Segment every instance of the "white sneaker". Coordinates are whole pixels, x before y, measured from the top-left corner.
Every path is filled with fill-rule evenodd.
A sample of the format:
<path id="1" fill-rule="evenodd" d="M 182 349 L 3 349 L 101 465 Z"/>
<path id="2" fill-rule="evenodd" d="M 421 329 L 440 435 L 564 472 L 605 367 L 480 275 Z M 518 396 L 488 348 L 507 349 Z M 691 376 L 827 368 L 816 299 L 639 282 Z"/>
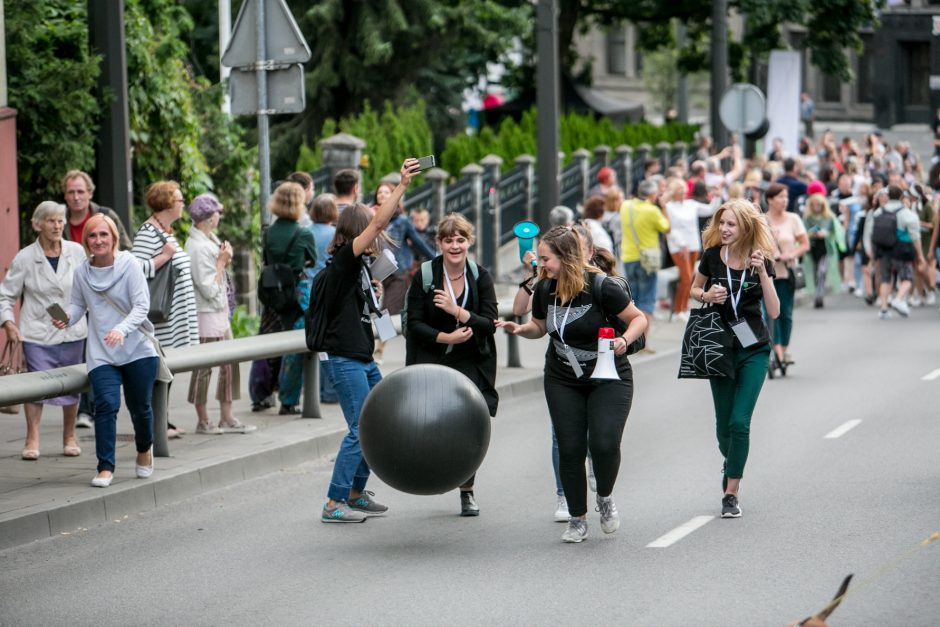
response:
<path id="1" fill-rule="evenodd" d="M 893 316 L 891 311 L 887 309 L 880 309 L 878 315 L 879 319 L 886 320 L 891 319 Z"/>
<path id="2" fill-rule="evenodd" d="M 86 413 L 79 413 L 76 419 L 76 428 L 86 428 L 90 429 L 94 427 L 94 422 L 91 416 Z"/>
<path id="3" fill-rule="evenodd" d="M 619 514 L 614 503 L 612 496 L 604 497 L 598 495 L 596 499 L 597 505 L 596 511 L 600 512 L 600 522 L 602 531 L 606 534 L 610 534 L 615 532 L 619 529 L 620 523 Z"/>
<path id="4" fill-rule="evenodd" d="M 554 514 L 554 522 L 568 522 L 570 517 L 566 497 L 563 495 L 559 495 L 557 503 L 557 508 Z"/>
<path id="5" fill-rule="evenodd" d="M 936 290 L 929 290 L 926 295 L 925 301 L 926 305 L 931 306 L 936 304 L 937 300 Z"/>
<path id="6" fill-rule="evenodd" d="M 568 543 L 581 543 L 587 536 L 587 521 L 579 518 L 570 518 L 568 522 L 568 526 L 562 537 L 562 541 Z"/>
<path id="7" fill-rule="evenodd" d="M 918 296 L 913 296 L 909 299 L 908 304 L 912 307 L 920 307 L 924 304 L 923 303 L 922 299 Z"/>
<path id="8" fill-rule="evenodd" d="M 910 310 L 907 304 L 903 301 L 896 298 L 892 298 L 889 304 L 895 310 L 903 317 L 908 317 L 910 313 Z"/>

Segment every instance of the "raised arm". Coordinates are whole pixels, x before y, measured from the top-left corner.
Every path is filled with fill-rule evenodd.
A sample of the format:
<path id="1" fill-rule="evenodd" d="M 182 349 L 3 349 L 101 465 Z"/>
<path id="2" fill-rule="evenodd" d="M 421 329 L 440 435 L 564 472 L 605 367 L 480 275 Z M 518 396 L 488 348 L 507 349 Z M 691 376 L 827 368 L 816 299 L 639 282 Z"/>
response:
<path id="1" fill-rule="evenodd" d="M 375 212 L 373 219 L 360 235 L 355 238 L 352 243 L 354 256 L 359 257 L 368 249 L 370 245 L 383 231 L 394 216 L 397 207 L 414 174 L 416 174 L 419 166 L 417 159 L 411 158 L 405 160 L 400 170 L 401 180 L 385 201 Z"/>

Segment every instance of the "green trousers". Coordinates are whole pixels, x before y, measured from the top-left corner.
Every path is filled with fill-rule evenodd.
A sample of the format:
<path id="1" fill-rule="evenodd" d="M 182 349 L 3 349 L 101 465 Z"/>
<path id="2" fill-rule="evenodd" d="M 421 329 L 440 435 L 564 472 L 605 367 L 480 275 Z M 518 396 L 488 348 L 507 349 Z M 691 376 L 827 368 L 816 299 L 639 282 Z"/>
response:
<path id="1" fill-rule="evenodd" d="M 770 345 L 766 344 L 746 349 L 735 349 L 734 359 L 736 375 L 734 379 L 726 378 L 712 378 L 710 382 L 716 418 L 716 430 L 719 449 L 726 461 L 725 475 L 732 480 L 742 478 L 749 448 L 749 432 L 751 417 L 768 370 Z"/>

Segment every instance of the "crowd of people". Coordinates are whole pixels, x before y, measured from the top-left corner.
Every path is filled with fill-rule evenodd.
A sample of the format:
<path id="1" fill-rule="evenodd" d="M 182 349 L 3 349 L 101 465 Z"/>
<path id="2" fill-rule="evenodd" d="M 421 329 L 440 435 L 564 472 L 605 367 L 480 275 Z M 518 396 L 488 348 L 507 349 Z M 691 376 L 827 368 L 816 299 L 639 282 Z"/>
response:
<path id="1" fill-rule="evenodd" d="M 501 329 L 528 339 L 549 336 L 544 375 L 553 439 L 552 454 L 558 497 L 555 520 L 568 523 L 562 540 L 578 544 L 587 537 L 587 488 L 594 490 L 602 531 L 613 534 L 620 525 L 612 494 L 619 470 L 621 442 L 635 391 L 628 353 L 653 350 L 649 334 L 660 299 L 660 269 L 675 265 L 677 278 L 667 289 L 670 315 L 686 322 L 694 300 L 717 309 L 735 334 L 732 357 L 735 380 L 711 380 L 719 448 L 724 459 L 722 517 L 740 517 L 738 494 L 747 456 L 750 423 L 768 367 L 784 371 L 796 361 L 790 353 L 795 295 L 804 288 L 820 309 L 833 292 L 849 292 L 876 308 L 881 319 L 909 316 L 911 307 L 935 304 L 940 212 L 919 160 L 902 141 L 890 148 L 876 132 L 859 145 L 847 137 L 839 144 L 827 130 L 814 142 L 804 138 L 797 154 L 788 155 L 781 142 L 747 160 L 736 144 L 717 152 L 703 139 L 692 162 L 645 162 L 631 194 L 625 193 L 612 169 L 604 166 L 579 212 L 560 206 L 550 213 L 551 227 L 524 260 L 525 278 L 512 306 L 517 322 L 498 320 L 494 278 L 467 255 L 476 237 L 472 223 L 455 213 L 432 225 L 426 209 L 405 213 L 402 198 L 419 166 L 406 159 L 396 181 L 379 184 L 372 204 L 361 204 L 358 170 L 342 170 L 333 177 L 334 192 L 315 195 L 311 176 L 296 172 L 274 189 L 268 207 L 276 219 L 262 234 L 263 265 L 284 267 L 294 282 L 286 302 L 262 308 L 260 333 L 304 328 L 314 289 L 328 303 L 326 343 L 320 361 L 320 402 L 339 404 L 349 429 L 339 448 L 321 517 L 324 523 L 360 522 L 388 511 L 366 488 L 370 473 L 359 444 L 358 417 L 369 391 L 380 381 L 389 317 L 407 310 L 406 364 L 434 363 L 452 367 L 470 379 L 482 393 L 492 417 L 497 412 L 495 331 Z M 234 249 L 216 234 L 225 209 L 213 194 L 199 194 L 187 205 L 191 226 L 183 246 L 172 226 L 182 218 L 186 201 L 176 181 L 156 181 L 144 194 L 149 215 L 131 239 L 115 212 L 90 201 L 95 188 L 88 174 L 71 170 L 61 181 L 65 205 L 47 200 L 34 209 L 32 224 L 38 239 L 18 253 L 0 288 L 0 319 L 10 341 L 21 342 L 30 372 L 87 362 L 91 392 L 26 404 L 27 430 L 22 459 L 39 459 L 39 423 L 44 403 L 63 407 L 63 455 L 81 455 L 74 429 L 93 420 L 98 464 L 92 486 L 108 487 L 115 473 L 116 417 L 122 387 L 135 430 L 136 474 L 143 479 L 153 474 L 153 417 L 151 393 L 158 369 L 158 348 L 204 344 L 232 339 L 233 286 L 229 271 Z M 280 415 L 300 414 L 303 355 L 253 361 L 248 380 L 252 411 L 265 411 L 280 403 Z M 216 391 L 220 419 L 210 420 L 207 400 L 211 369 L 193 371 L 187 396 L 195 412 L 195 435 L 218 435 L 253 431 L 234 416 L 233 403 L 241 397 L 238 365 L 220 366 Z M 598 360 L 598 329 L 611 328 L 616 377 L 592 378 Z M 472 475 L 459 487 L 461 516 L 480 515 Z M 147 286 L 166 272 L 173 297 L 160 309 Z M 169 436 L 180 436 L 185 428 L 170 424 Z M 13 310 L 20 298 L 23 304 L 18 325 Z M 930 178 L 940 178 L 940 165 L 933 166 Z"/>

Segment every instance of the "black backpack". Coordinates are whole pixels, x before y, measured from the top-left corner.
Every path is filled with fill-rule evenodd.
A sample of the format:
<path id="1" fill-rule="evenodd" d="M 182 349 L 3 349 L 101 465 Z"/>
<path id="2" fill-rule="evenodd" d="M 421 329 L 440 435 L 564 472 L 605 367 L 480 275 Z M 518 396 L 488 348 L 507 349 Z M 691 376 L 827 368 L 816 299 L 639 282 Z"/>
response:
<path id="1" fill-rule="evenodd" d="M 327 261 L 327 266 L 315 276 L 311 288 L 309 305 L 304 315 L 305 340 L 308 350 L 316 352 L 322 352 L 326 335 L 329 310 L 326 296 L 327 288 L 327 271 L 331 262 Z"/>
<path id="2" fill-rule="evenodd" d="M 871 240 L 873 245 L 883 250 L 891 250 L 897 245 L 897 212 L 892 212 L 882 209 L 881 212 L 873 217 Z"/>
<path id="3" fill-rule="evenodd" d="M 295 309 L 300 314 L 296 294 L 298 276 L 289 264 L 280 262 L 271 263 L 267 256 L 266 239 L 266 231 L 262 238 L 263 256 L 264 263 L 258 281 L 258 298 L 262 305 L 281 315 L 291 314 Z M 284 254 L 285 259 L 289 258 L 290 252 L 300 233 L 301 227 L 297 226 Z"/>
<path id="4" fill-rule="evenodd" d="M 631 302 L 633 301 L 632 292 L 626 278 L 621 276 L 609 276 L 603 273 L 593 273 L 592 294 L 592 303 L 598 307 L 600 311 L 603 311 L 603 283 L 605 278 L 610 278 L 619 283 L 626 293 Z M 608 314 L 606 317 L 609 325 L 614 328 L 617 335 L 622 335 L 626 330 L 628 325 L 617 316 Z M 645 348 L 645 333 L 627 347 L 627 355 L 632 355 Z"/>

